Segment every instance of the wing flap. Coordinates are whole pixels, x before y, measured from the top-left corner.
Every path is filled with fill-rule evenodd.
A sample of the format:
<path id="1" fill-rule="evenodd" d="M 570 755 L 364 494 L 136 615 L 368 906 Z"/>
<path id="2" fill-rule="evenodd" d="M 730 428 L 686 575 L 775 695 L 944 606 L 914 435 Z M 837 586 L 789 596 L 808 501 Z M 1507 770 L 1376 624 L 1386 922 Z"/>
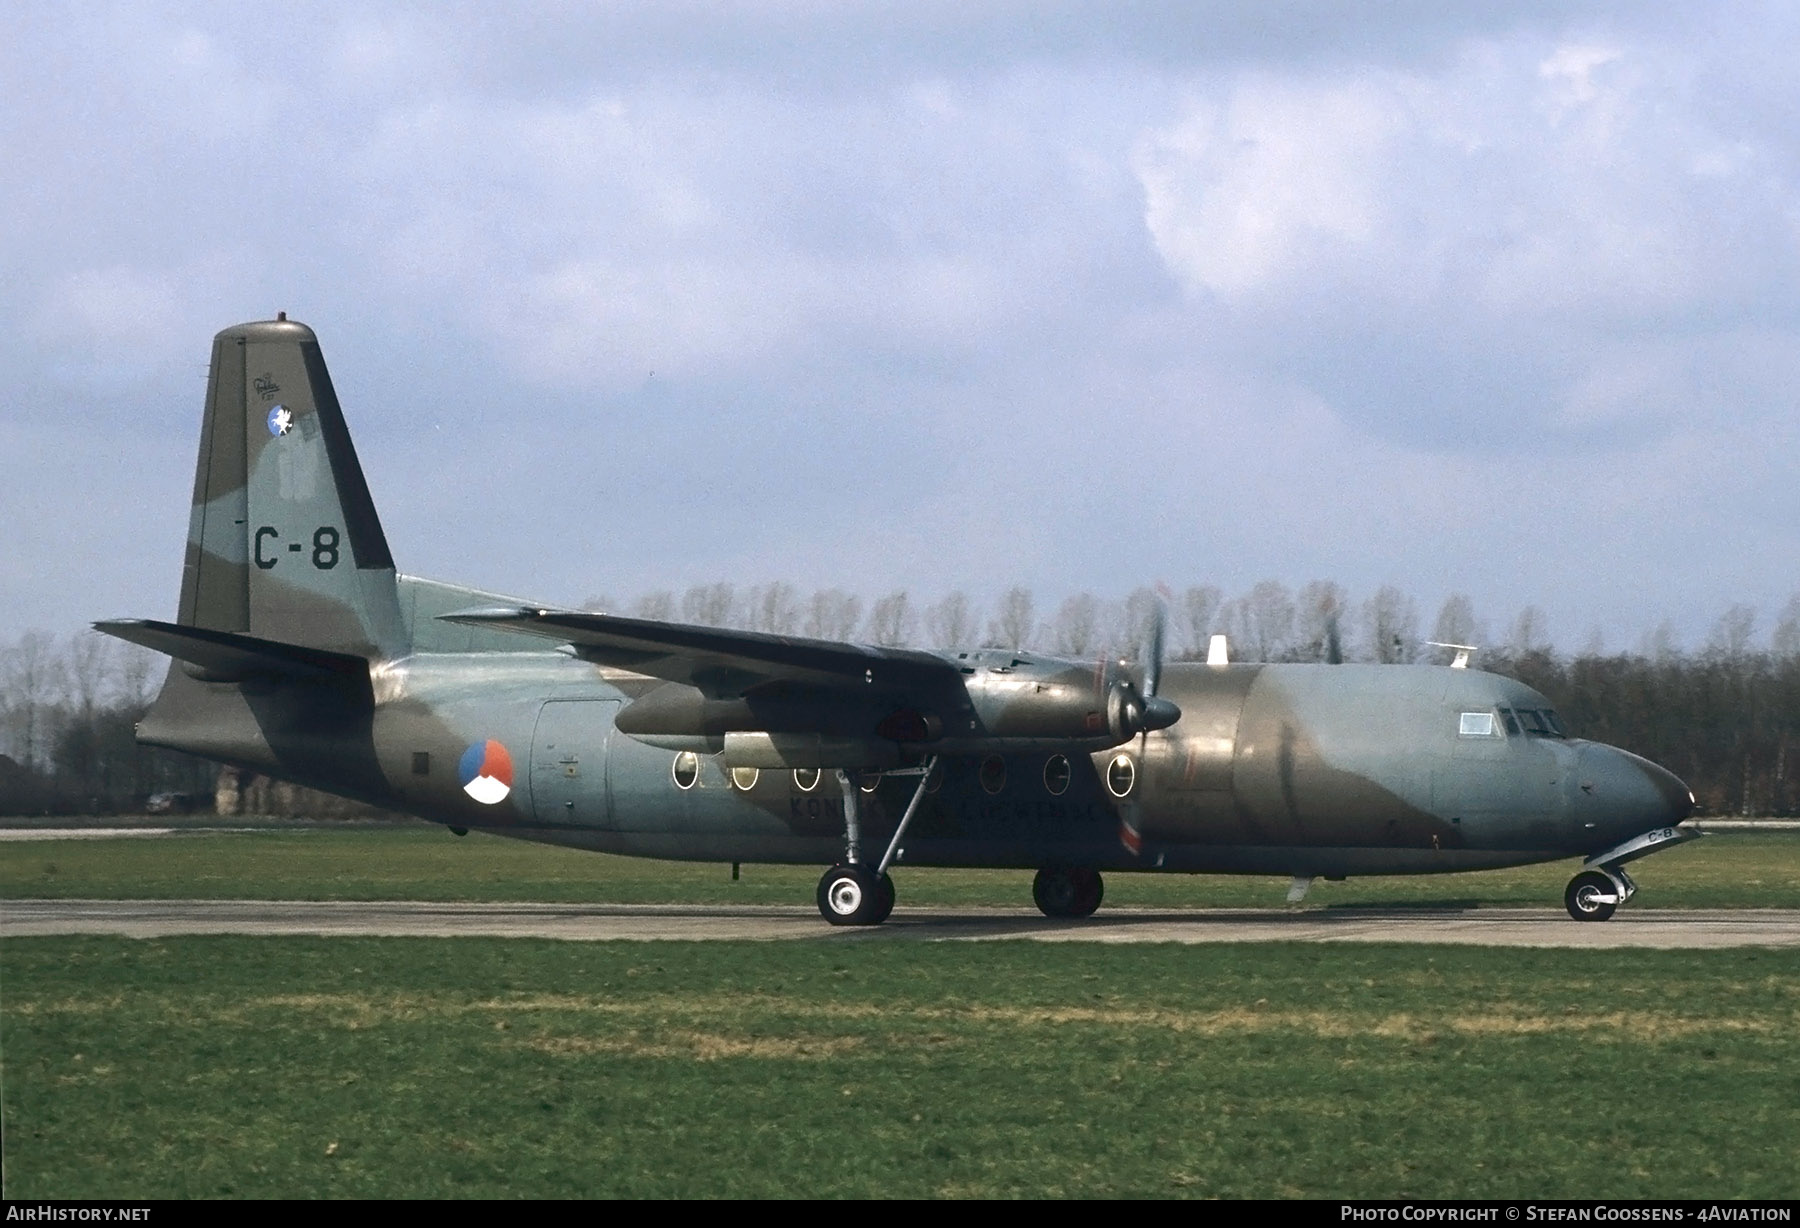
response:
<path id="1" fill-rule="evenodd" d="M 584 659 L 696 687 L 709 696 L 731 698 L 770 682 L 800 683 L 813 686 L 915 692 L 961 681 L 959 672 L 952 663 L 928 653 L 727 629 L 638 619 L 606 614 L 522 607 L 490 607 L 439 615 L 449 622 L 515 631 L 571 644 Z"/>

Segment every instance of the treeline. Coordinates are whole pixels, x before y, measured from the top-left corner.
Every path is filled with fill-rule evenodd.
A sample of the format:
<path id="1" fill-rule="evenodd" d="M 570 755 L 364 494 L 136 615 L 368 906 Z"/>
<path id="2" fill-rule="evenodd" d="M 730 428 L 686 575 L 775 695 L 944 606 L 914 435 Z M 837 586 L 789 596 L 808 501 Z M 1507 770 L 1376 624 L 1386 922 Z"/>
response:
<path id="1" fill-rule="evenodd" d="M 1228 635 L 1233 661 L 1448 663 L 1452 653 L 1431 643 L 1476 645 L 1475 666 L 1517 677 L 1548 695 L 1575 735 L 1612 743 L 1661 762 L 1688 780 L 1706 813 L 1794 814 L 1800 811 L 1792 759 L 1800 736 L 1800 594 L 1788 602 L 1764 640 L 1753 607 L 1734 605 L 1719 618 L 1705 646 L 1684 650 L 1666 625 L 1647 634 L 1634 650 L 1610 653 L 1595 639 L 1573 654 L 1553 647 L 1543 612 L 1527 606 L 1496 637 L 1465 595 L 1450 596 L 1427 626 L 1414 599 L 1390 586 L 1358 601 L 1335 582 L 1317 581 L 1295 590 L 1270 579 L 1232 597 L 1207 584 L 1176 591 L 1141 588 L 1115 600 L 1080 592 L 1043 611 L 1028 588 L 1013 586 L 987 607 L 958 591 L 926 604 L 899 590 L 870 601 L 836 588 L 807 592 L 781 581 L 740 588 L 723 582 L 649 593 L 628 601 L 591 597 L 587 607 L 640 617 L 891 646 L 1003 648 L 1077 658 L 1135 655 L 1159 601 L 1166 610 L 1169 658 L 1202 659 L 1212 634 Z M 286 786 L 244 779 L 195 758 L 136 745 L 132 729 L 160 687 L 164 658 L 92 632 L 58 640 L 35 630 L 0 648 L 0 813 L 103 813 L 144 808 L 147 803 L 212 810 L 219 792 L 227 813 L 365 814 L 364 809 Z"/>

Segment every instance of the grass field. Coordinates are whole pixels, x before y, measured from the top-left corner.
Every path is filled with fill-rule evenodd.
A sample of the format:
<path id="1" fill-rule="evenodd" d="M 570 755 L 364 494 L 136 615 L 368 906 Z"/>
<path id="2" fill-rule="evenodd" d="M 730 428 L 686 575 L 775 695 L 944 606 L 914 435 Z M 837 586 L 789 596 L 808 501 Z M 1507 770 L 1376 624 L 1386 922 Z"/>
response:
<path id="1" fill-rule="evenodd" d="M 1400 947 L 1116 947 L 1022 944 L 579 944 L 494 940 L 196 938 L 161 941 L 26 938 L 2 951 L 6 1197 L 998 1195 L 1792 1197 L 1800 1186 L 1800 951 L 1598 952 Z"/>
<path id="2" fill-rule="evenodd" d="M 0 898 L 197 898 L 513 900 L 562 902 L 806 904 L 811 901 L 820 867 L 743 866 L 741 880 L 732 882 L 729 865 L 651 862 L 522 843 L 476 834 L 460 839 L 441 829 L 422 827 L 193 833 L 167 837 L 0 843 Z M 1631 907 L 1800 907 L 1800 833 L 1725 833 L 1657 854 L 1630 866 L 1642 890 Z M 1560 906 L 1563 888 L 1578 864 L 1572 860 L 1548 865 L 1459 875 L 1373 878 L 1316 884 L 1305 907 L 1387 905 Z M 1281 907 L 1287 882 L 1265 877 L 1108 874 L 1107 904 L 1150 907 Z M 901 905 L 1029 905 L 1031 874 L 1020 871 L 954 871 L 902 867 L 894 871 Z"/>

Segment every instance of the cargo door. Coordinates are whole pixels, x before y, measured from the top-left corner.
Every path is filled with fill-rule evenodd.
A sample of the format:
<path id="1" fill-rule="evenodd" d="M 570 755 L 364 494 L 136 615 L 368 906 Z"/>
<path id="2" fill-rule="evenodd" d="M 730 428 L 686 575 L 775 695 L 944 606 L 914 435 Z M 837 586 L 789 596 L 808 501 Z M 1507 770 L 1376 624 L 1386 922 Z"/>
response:
<path id="1" fill-rule="evenodd" d="M 621 705 L 619 700 L 553 700 L 543 703 L 535 727 L 531 754 L 530 785 L 533 812 L 538 822 L 548 826 L 603 827 L 609 825 L 606 784 L 609 744 L 614 735 L 614 719 Z"/>

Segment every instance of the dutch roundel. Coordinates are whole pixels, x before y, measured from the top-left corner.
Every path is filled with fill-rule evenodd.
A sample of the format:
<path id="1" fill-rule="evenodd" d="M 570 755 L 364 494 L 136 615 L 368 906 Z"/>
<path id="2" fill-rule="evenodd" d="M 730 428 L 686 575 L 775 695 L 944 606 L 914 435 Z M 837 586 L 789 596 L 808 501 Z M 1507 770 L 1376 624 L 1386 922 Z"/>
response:
<path id="1" fill-rule="evenodd" d="M 476 801 L 485 805 L 497 804 L 508 796 L 513 784 L 513 764 L 509 752 L 499 741 L 490 739 L 474 743 L 465 750 L 459 761 L 459 778 L 465 792 Z"/>

